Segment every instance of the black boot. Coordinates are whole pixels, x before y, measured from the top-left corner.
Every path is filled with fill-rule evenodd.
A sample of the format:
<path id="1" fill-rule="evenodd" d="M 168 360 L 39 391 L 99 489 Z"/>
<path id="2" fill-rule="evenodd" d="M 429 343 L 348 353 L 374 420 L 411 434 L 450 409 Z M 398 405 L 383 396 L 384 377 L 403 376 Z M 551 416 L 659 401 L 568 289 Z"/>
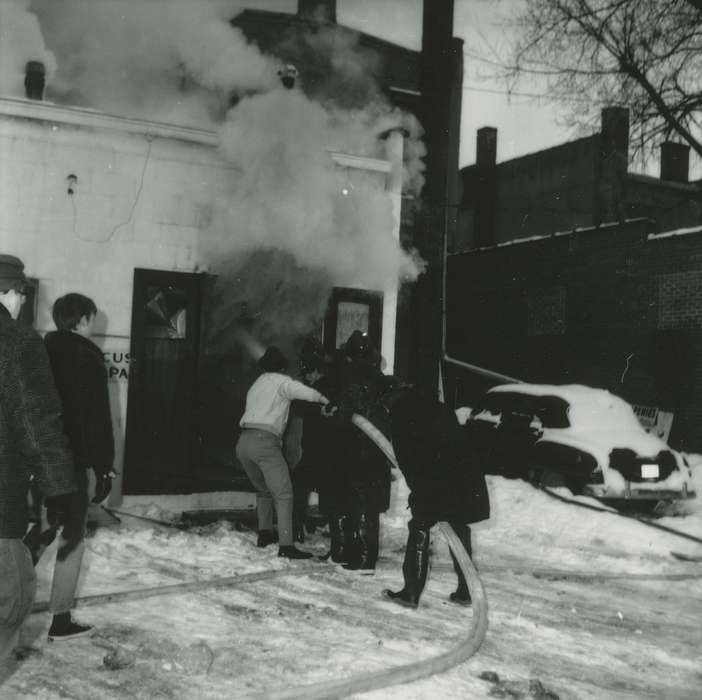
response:
<path id="1" fill-rule="evenodd" d="M 375 568 L 379 550 L 379 514 L 375 512 L 365 512 L 360 514 L 356 522 L 357 541 L 353 559 L 348 564 L 344 565 L 344 569 L 357 570 L 374 570 Z"/>
<path id="2" fill-rule="evenodd" d="M 259 531 L 257 541 L 257 547 L 264 548 L 270 545 L 278 542 L 278 533 L 273 530 L 268 530 L 264 529 Z"/>
<path id="3" fill-rule="evenodd" d="M 455 592 L 451 593 L 449 597 L 451 601 L 461 605 L 467 606 L 471 605 L 472 601 L 465 577 L 453 552 L 450 552 L 454 568 L 458 578 L 458 586 Z M 458 536 L 469 557 L 472 557 L 471 532 L 469 525 L 465 524 L 450 524 Z"/>
<path id="4" fill-rule="evenodd" d="M 334 563 L 346 563 L 352 560 L 354 551 L 356 546 L 356 532 L 350 515 L 332 515 L 329 519 L 329 525 L 331 541 L 329 556 Z"/>
<path id="5" fill-rule="evenodd" d="M 294 491 L 292 529 L 293 527 L 293 538 L 294 542 L 305 543 L 305 531 L 304 524 L 306 519 L 308 492 L 299 487 L 295 487 Z"/>
<path id="6" fill-rule="evenodd" d="M 402 590 L 396 592 L 386 589 L 383 594 L 394 602 L 409 608 L 416 608 L 425 585 L 428 572 L 429 559 L 430 527 L 410 527 L 403 566 L 404 586 Z"/>

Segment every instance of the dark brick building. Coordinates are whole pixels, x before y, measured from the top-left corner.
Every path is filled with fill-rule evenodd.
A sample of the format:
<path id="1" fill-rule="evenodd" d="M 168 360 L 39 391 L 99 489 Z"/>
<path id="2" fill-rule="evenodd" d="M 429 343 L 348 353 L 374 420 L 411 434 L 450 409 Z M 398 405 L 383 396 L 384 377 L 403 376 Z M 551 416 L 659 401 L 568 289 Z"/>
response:
<path id="1" fill-rule="evenodd" d="M 651 219 L 656 230 L 661 231 L 702 223 L 702 181 L 690 182 L 688 178 L 689 146 L 668 141 L 661 146 L 660 179 L 632 173 L 628 170 L 629 135 L 628 109 L 614 107 L 603 110 L 601 129 L 599 133 L 532 154 L 496 164 L 497 129 L 488 127 L 478 130 L 476 163 L 461 170 L 462 190 L 458 230 L 453 240 L 449 242 L 449 252 L 457 252 L 522 238 L 595 225 L 604 222 L 644 217 Z"/>
<path id="2" fill-rule="evenodd" d="M 702 452 L 702 226 L 660 232 L 658 223 L 649 219 L 636 219 L 500 244 L 449 256 L 447 278 L 447 353 L 451 357 L 525 381 L 543 383 L 583 383 L 609 390 L 633 403 L 675 413 L 669 442 L 680 449 Z M 459 372 L 447 362 L 448 401 L 469 406 L 495 379 Z"/>

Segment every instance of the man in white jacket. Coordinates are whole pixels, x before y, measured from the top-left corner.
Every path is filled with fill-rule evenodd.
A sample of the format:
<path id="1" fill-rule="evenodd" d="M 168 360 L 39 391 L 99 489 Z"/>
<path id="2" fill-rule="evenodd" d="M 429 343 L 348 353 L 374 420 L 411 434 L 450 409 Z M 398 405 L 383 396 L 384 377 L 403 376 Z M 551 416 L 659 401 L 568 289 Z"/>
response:
<path id="1" fill-rule="evenodd" d="M 288 466 L 283 456 L 282 439 L 287 423 L 291 400 L 302 400 L 326 405 L 329 401 L 321 393 L 284 374 L 288 366 L 288 360 L 277 347 L 270 346 L 258 362 L 263 372 L 247 392 L 245 412 L 240 422 L 241 432 L 236 448 L 236 455 L 253 486 L 257 489 L 258 547 L 264 547 L 277 541 L 273 527 L 273 511 L 274 503 L 278 524 L 279 556 L 294 559 L 306 559 L 312 557 L 311 553 L 300 551 L 293 544 L 292 516 L 293 512 L 293 489 Z"/>

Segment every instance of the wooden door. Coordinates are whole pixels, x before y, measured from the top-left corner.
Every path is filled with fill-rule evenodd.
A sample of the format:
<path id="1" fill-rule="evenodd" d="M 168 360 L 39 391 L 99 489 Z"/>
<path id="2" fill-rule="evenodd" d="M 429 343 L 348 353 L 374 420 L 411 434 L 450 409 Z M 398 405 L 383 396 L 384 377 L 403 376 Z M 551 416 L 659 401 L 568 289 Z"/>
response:
<path id="1" fill-rule="evenodd" d="M 198 359 L 204 274 L 136 269 L 134 275 L 129 381 L 123 490 L 125 494 L 172 493 L 197 492 L 200 448 L 198 421 Z"/>

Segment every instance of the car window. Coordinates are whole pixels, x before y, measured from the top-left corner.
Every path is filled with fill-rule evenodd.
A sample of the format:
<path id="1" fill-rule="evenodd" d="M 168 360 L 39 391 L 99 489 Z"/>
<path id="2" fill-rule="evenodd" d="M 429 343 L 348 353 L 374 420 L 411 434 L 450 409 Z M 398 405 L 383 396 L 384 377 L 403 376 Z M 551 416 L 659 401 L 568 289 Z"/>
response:
<path id="1" fill-rule="evenodd" d="M 538 410 L 537 414 L 542 423 L 543 427 L 550 428 L 566 428 L 570 427 L 569 415 L 569 404 L 565 399 L 555 396 L 542 396 L 539 400 Z"/>
<path id="2" fill-rule="evenodd" d="M 570 427 L 569 414 L 569 404 L 565 399 L 555 396 L 541 396 L 516 392 L 489 392 L 483 397 L 474 410 L 472 415 L 477 415 L 484 412 L 507 419 L 524 417 L 533 418 L 538 418 L 543 427 L 554 428 L 565 428 Z"/>

